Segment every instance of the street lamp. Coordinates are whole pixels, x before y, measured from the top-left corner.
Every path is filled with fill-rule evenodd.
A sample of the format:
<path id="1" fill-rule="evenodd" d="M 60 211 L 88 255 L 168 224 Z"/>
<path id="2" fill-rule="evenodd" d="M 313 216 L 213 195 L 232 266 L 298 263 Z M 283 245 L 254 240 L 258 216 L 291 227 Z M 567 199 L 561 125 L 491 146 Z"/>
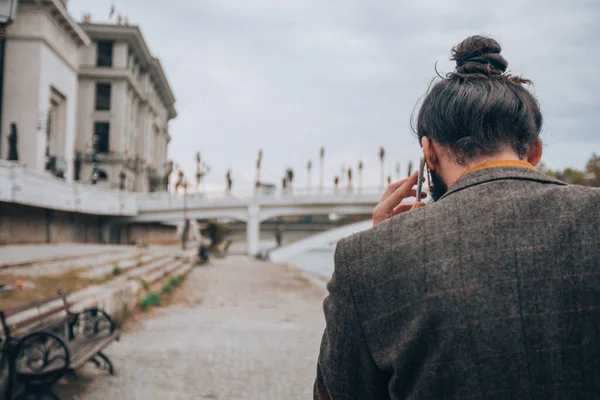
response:
<path id="1" fill-rule="evenodd" d="M 18 3 L 18 0 L 0 0 L 0 160 L 2 157 L 2 120 L 3 98 L 4 68 L 6 34 L 6 28 L 14 19 Z"/>

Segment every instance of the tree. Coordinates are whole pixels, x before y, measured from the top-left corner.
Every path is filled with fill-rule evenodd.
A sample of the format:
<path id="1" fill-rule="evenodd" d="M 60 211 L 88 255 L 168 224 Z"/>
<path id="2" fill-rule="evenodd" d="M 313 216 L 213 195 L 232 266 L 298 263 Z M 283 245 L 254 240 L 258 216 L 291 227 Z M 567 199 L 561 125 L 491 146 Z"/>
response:
<path id="1" fill-rule="evenodd" d="M 600 155 L 593 153 L 589 161 L 587 162 L 585 172 L 586 172 L 586 176 L 589 186 L 596 187 L 600 187 Z"/>
<path id="2" fill-rule="evenodd" d="M 325 148 L 322 146 L 320 149 L 320 190 L 322 193 L 324 186 L 324 162 L 325 152 Z"/>
<path id="3" fill-rule="evenodd" d="M 385 154 L 385 150 L 383 146 L 380 147 L 379 155 L 381 166 L 381 187 L 385 186 L 384 185 L 385 167 L 384 169 Z"/>
<path id="4" fill-rule="evenodd" d="M 397 162 L 396 165 L 396 179 L 399 180 L 400 180 L 400 173 L 401 169 L 400 162 Z"/>
<path id="5" fill-rule="evenodd" d="M 206 228 L 202 230 L 201 235 L 209 238 L 211 242 L 210 247 L 216 249 L 224 240 L 226 236 L 227 231 L 227 227 L 220 223 L 213 221 L 208 221 Z"/>
<path id="6" fill-rule="evenodd" d="M 413 165 L 412 161 L 409 161 L 408 166 L 408 175 L 406 176 L 410 177 L 412 173 Z"/>
<path id="7" fill-rule="evenodd" d="M 335 190 L 337 193 L 339 182 L 339 177 L 337 176 L 336 175 L 334 179 L 334 184 Z"/>
<path id="8" fill-rule="evenodd" d="M 558 174 L 559 175 L 559 179 L 568 184 L 582 185 L 586 186 L 586 181 L 584 172 L 582 171 L 571 168 L 567 168 Z"/>
<path id="9" fill-rule="evenodd" d="M 288 168 L 286 171 L 286 175 L 289 186 L 291 189 L 292 185 L 294 176 L 294 172 L 292 168 Z"/>

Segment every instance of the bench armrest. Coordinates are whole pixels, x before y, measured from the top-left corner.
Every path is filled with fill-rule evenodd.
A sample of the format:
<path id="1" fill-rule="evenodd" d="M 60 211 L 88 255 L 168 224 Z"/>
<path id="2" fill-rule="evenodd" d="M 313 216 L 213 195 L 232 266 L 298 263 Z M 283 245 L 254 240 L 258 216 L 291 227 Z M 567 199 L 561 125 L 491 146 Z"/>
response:
<path id="1" fill-rule="evenodd" d="M 70 364 L 70 354 L 66 343 L 60 336 L 52 332 L 40 331 L 28 335 L 22 338 L 17 342 L 9 362 L 13 363 L 14 369 L 17 375 L 32 374 L 40 375 L 50 371 L 58 371 L 68 369 Z"/>
<path id="2" fill-rule="evenodd" d="M 93 338 L 105 336 L 112 334 L 115 329 L 115 324 L 112 318 L 103 310 L 96 308 L 89 308 L 73 315 L 69 323 L 69 339 L 71 340 L 78 336 L 82 336 L 88 338 Z"/>

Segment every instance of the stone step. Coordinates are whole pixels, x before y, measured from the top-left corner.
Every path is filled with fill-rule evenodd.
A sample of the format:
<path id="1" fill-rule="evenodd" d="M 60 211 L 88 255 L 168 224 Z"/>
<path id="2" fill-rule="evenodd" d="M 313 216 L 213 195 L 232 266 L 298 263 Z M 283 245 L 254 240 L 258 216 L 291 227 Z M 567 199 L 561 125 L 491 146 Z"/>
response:
<path id="1" fill-rule="evenodd" d="M 107 265 L 96 267 L 84 274 L 84 277 L 93 279 L 96 278 L 104 278 L 109 277 L 114 274 L 115 267 L 117 267 L 123 271 L 139 268 L 149 263 L 161 260 L 168 256 L 164 254 L 144 254 L 142 255 L 137 255 L 132 258 L 122 259 Z"/>
<path id="2" fill-rule="evenodd" d="M 170 256 L 165 256 L 151 263 L 140 268 L 137 268 L 125 274 L 125 279 L 134 279 L 145 280 L 145 276 L 154 272 L 154 271 L 161 270 L 165 268 L 175 262 L 174 258 Z"/>
<path id="3" fill-rule="evenodd" d="M 71 270 L 75 270 L 84 269 L 89 267 L 95 269 L 102 266 L 107 266 L 124 259 L 131 259 L 144 254 L 136 250 L 125 249 L 121 251 L 112 251 L 109 253 L 95 254 L 91 254 L 63 259 L 36 262 L 25 265 L 17 266 L 13 266 L 2 268 L 2 273 L 7 273 L 32 276 L 49 275 L 55 275 L 67 272 Z"/>
<path id="4" fill-rule="evenodd" d="M 138 249 L 132 246 L 110 245 L 63 244 L 49 244 L 47 245 L 12 245 L 2 246 L 0 253 L 0 269 L 23 268 L 37 264 L 63 264 L 71 261 L 85 258 L 96 257 L 108 254 L 112 254 L 128 252 L 134 252 Z"/>
<path id="5" fill-rule="evenodd" d="M 184 276 L 192 270 L 192 265 L 187 263 L 182 265 L 179 268 L 172 272 L 173 275 L 176 276 L 180 276 L 178 275 Z"/>
<path id="6" fill-rule="evenodd" d="M 162 268 L 156 270 L 147 274 L 143 275 L 141 278 L 149 284 L 151 284 L 161 279 L 166 275 L 170 275 L 174 271 L 182 265 L 180 261 L 175 261 Z"/>

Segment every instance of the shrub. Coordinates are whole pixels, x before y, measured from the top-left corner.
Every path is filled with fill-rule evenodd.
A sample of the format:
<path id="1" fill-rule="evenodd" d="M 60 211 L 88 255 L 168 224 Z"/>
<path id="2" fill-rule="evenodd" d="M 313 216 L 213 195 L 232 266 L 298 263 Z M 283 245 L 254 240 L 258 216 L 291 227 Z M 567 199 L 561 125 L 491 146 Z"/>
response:
<path id="1" fill-rule="evenodd" d="M 177 286 L 182 282 L 183 278 L 181 275 L 179 275 L 177 276 L 172 278 L 169 282 L 172 286 Z"/>
<path id="2" fill-rule="evenodd" d="M 169 281 L 162 286 L 161 293 L 165 294 L 171 291 L 172 288 L 177 286 L 182 282 L 183 278 L 184 277 L 180 275 L 170 279 Z"/>
<path id="3" fill-rule="evenodd" d="M 210 248 L 215 248 L 224 241 L 227 231 L 227 227 L 223 224 L 219 223 L 215 221 L 209 221 L 206 225 L 205 229 L 200 233 L 204 236 L 210 238 L 211 242 Z"/>
<path id="4" fill-rule="evenodd" d="M 170 283 L 172 282 L 167 282 L 162 286 L 161 293 L 164 294 L 168 293 L 171 289 L 174 286 Z"/>
<path id="5" fill-rule="evenodd" d="M 115 277 L 116 276 L 120 275 L 122 271 L 120 267 L 117 265 L 113 268 L 112 273 Z"/>
<path id="6" fill-rule="evenodd" d="M 143 289 L 147 291 L 149 289 L 149 285 L 148 282 L 142 279 L 141 281 L 141 285 L 143 288 Z"/>
<path id="7" fill-rule="evenodd" d="M 159 306 L 160 304 L 160 296 L 157 292 L 154 292 L 147 294 L 142 301 L 141 306 L 142 310 L 146 311 L 149 308 L 153 306 Z"/>

